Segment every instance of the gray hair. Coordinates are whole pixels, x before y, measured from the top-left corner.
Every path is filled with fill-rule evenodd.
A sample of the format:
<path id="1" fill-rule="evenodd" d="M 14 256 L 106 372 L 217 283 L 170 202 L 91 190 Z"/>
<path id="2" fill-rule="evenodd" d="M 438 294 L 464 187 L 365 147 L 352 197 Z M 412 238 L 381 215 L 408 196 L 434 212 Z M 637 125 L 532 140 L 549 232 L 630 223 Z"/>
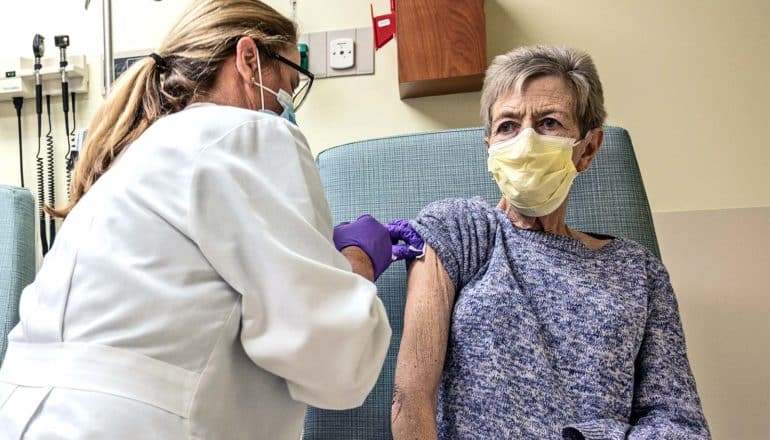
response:
<path id="1" fill-rule="evenodd" d="M 582 135 L 591 129 L 602 126 L 606 117 L 603 99 L 603 89 L 595 66 L 589 55 L 584 52 L 566 47 L 538 45 L 529 47 L 521 47 L 496 57 L 487 70 L 482 90 L 481 103 L 482 119 L 485 125 L 485 136 L 491 136 L 492 107 L 502 95 L 515 91 L 520 92 L 526 80 L 543 75 L 555 75 L 564 79 L 574 93 L 575 110 Z"/>

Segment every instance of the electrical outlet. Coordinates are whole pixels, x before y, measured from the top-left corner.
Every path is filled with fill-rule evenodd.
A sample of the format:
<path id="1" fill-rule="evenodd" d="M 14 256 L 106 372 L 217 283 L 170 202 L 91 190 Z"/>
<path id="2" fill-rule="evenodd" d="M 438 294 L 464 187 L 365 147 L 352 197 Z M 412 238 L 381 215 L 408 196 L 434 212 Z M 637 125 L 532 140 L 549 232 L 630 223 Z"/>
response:
<path id="1" fill-rule="evenodd" d="M 330 41 L 329 46 L 330 55 L 329 56 L 329 65 L 332 69 L 339 70 L 352 68 L 355 64 L 355 46 L 353 38 L 339 38 Z"/>
<path id="2" fill-rule="evenodd" d="M 350 54 L 345 53 L 341 58 L 339 64 L 334 64 L 340 67 L 333 67 L 331 58 L 337 46 L 330 43 L 335 42 L 352 41 L 353 48 L 349 48 L 352 53 L 357 45 L 355 29 L 347 29 L 343 30 L 327 31 L 327 39 L 328 45 L 326 49 L 327 55 L 327 70 L 326 68 L 327 77 L 347 76 L 356 75 L 356 70 L 355 65 L 360 54 Z M 337 56 L 340 57 L 339 50 Z M 344 46 L 349 43 L 343 43 Z M 351 57 L 355 55 L 355 58 Z"/>
<path id="3" fill-rule="evenodd" d="M 374 32 L 372 27 L 360 28 L 303 34 L 299 38 L 299 43 L 307 44 L 308 50 L 309 69 L 315 76 L 315 80 L 332 77 L 374 74 Z M 348 54 L 352 57 L 352 65 L 349 60 L 343 62 L 331 61 L 334 51 L 330 49 L 332 40 L 352 40 L 352 53 Z M 344 66 L 349 64 L 349 67 L 339 68 L 333 66 Z"/>

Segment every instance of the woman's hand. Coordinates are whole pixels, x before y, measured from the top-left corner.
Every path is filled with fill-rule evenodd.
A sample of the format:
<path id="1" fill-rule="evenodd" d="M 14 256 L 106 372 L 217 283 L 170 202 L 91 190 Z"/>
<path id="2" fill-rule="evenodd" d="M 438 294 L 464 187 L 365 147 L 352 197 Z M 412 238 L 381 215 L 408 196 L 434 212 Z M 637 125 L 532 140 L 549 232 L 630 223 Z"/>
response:
<path id="1" fill-rule="evenodd" d="M 422 238 L 414 229 L 408 221 L 404 219 L 398 219 L 392 221 L 386 226 L 390 233 L 392 247 L 393 261 L 419 259 L 424 257 L 425 253 L 425 244 Z M 402 240 L 405 244 L 399 244 Z"/>
<path id="2" fill-rule="evenodd" d="M 369 258 L 373 274 L 371 279 L 355 269 L 355 272 L 372 280 L 376 280 L 389 266 L 392 260 L 392 247 L 389 230 L 369 214 L 363 215 L 353 222 L 342 222 L 334 228 L 333 239 L 335 246 L 339 251 L 352 246 L 360 248 Z M 361 267 L 361 262 L 351 260 L 350 255 L 343 253 L 354 267 Z"/>
<path id="3" fill-rule="evenodd" d="M 336 248 L 342 252 L 350 262 L 355 272 L 373 281 L 377 279 L 389 266 L 394 261 L 421 258 L 424 254 L 425 245 L 423 240 L 406 220 L 401 219 L 393 221 L 386 226 L 381 225 L 373 216 L 367 214 L 360 217 L 355 222 L 343 222 L 335 227 L 333 238 Z M 371 268 L 366 267 L 366 262 L 361 260 L 361 254 L 346 248 L 357 247 L 369 257 Z"/>

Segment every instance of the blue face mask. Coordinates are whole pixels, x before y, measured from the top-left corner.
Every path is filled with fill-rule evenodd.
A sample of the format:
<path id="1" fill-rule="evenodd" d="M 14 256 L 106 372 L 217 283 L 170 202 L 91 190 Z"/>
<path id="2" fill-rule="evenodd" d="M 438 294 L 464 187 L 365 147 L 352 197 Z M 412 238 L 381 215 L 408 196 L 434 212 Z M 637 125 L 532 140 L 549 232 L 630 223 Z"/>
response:
<path id="1" fill-rule="evenodd" d="M 282 106 L 283 110 L 280 116 L 286 119 L 294 125 L 298 125 L 296 119 L 292 97 L 283 89 L 279 89 L 277 96 L 277 102 Z"/>
<path id="2" fill-rule="evenodd" d="M 293 124 L 298 126 L 296 119 L 293 101 L 292 97 L 289 93 L 282 89 L 276 92 L 268 87 L 262 85 L 262 78 L 260 58 L 261 57 L 257 56 L 257 63 L 259 78 L 259 82 L 257 82 L 256 78 L 252 78 L 252 82 L 260 89 L 262 107 L 261 111 L 268 113 L 277 115 L 275 112 L 264 107 L 264 91 L 267 91 L 275 96 L 279 104 L 283 109 L 282 113 L 279 116 L 287 120 Z"/>
<path id="3" fill-rule="evenodd" d="M 280 104 L 283 109 L 282 113 L 279 115 L 274 111 L 263 107 L 259 111 L 281 117 L 287 120 L 293 124 L 298 126 L 296 119 L 292 98 L 282 89 L 277 93 L 266 87 L 260 86 L 265 90 L 276 95 L 278 103 Z"/>

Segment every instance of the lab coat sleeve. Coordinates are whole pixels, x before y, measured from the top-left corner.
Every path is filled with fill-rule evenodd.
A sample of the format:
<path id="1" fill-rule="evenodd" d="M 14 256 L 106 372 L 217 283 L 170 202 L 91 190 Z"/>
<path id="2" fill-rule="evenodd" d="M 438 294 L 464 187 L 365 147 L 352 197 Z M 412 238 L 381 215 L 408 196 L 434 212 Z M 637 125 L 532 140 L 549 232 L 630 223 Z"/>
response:
<path id="1" fill-rule="evenodd" d="M 192 178 L 189 217 L 191 236 L 212 266 L 227 283 L 242 296 L 242 318 L 241 341 L 246 352 L 256 365 L 284 379 L 293 398 L 320 408 L 343 409 L 360 406 L 376 382 L 389 345 L 391 331 L 383 305 L 377 296 L 375 284 L 351 272 L 349 263 L 335 248 L 331 240 L 331 218 L 314 161 L 302 134 L 280 118 L 267 117 L 242 124 L 202 150 Z"/>

